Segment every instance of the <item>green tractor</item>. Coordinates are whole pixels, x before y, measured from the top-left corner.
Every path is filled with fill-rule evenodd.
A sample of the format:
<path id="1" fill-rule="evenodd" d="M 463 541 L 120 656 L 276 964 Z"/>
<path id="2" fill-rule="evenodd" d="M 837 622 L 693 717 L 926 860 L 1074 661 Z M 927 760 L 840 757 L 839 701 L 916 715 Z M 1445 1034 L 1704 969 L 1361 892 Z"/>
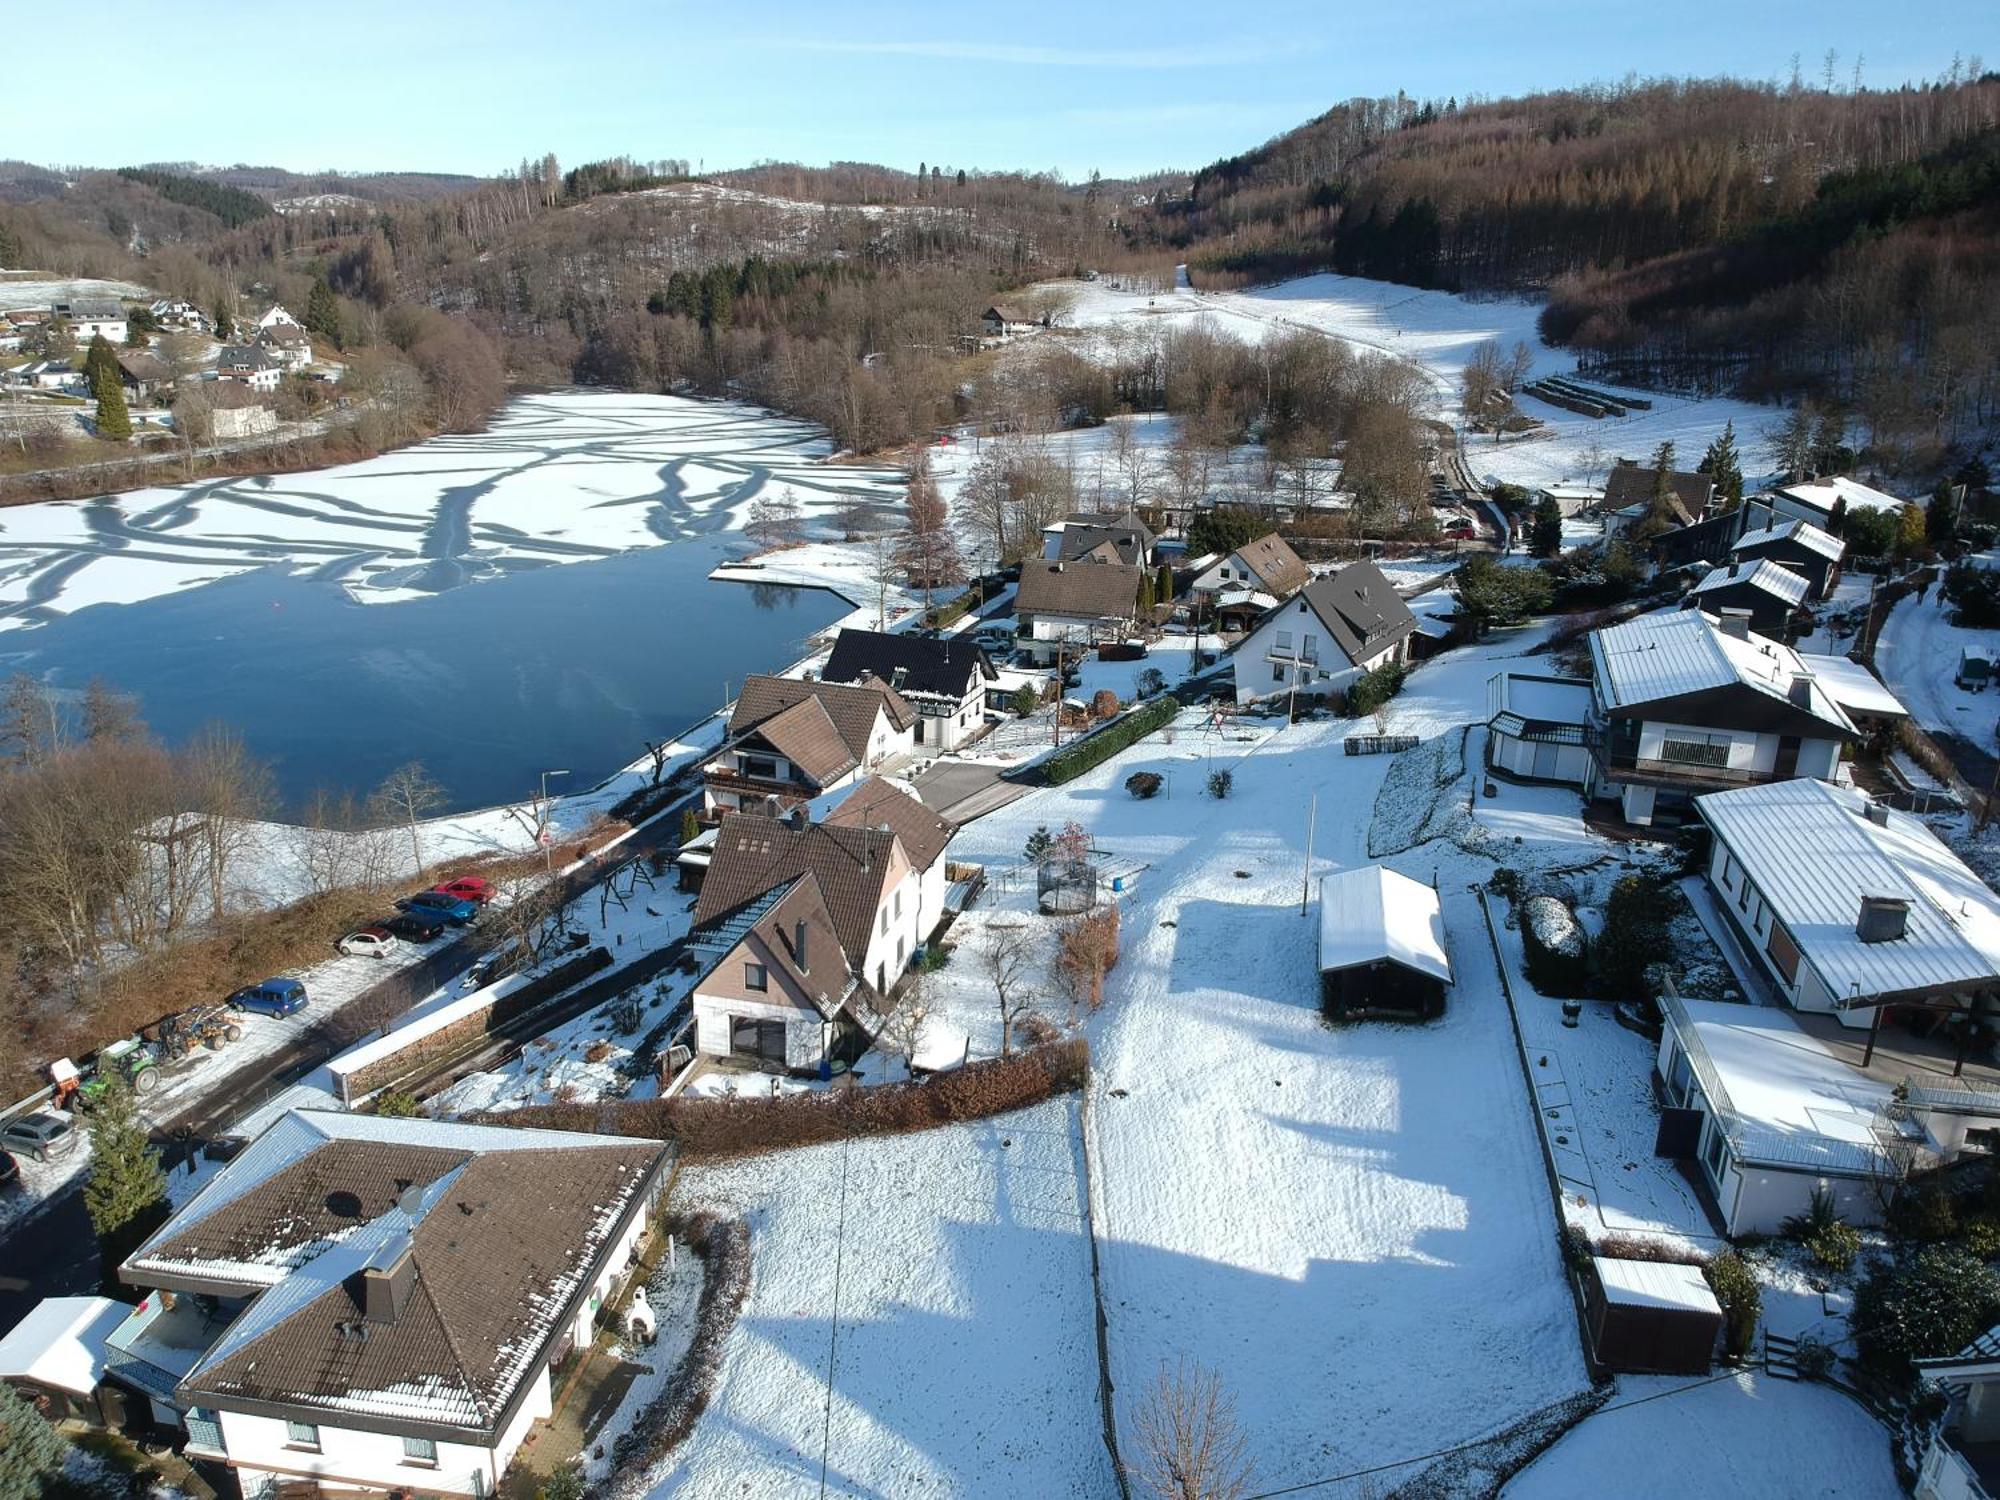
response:
<path id="1" fill-rule="evenodd" d="M 107 1045 L 81 1069 L 64 1057 L 50 1067 L 59 1105 L 73 1100 L 87 1109 L 99 1102 L 115 1080 L 123 1081 L 135 1094 L 143 1097 L 156 1091 L 163 1082 L 158 1048 L 138 1038 L 127 1038 Z"/>

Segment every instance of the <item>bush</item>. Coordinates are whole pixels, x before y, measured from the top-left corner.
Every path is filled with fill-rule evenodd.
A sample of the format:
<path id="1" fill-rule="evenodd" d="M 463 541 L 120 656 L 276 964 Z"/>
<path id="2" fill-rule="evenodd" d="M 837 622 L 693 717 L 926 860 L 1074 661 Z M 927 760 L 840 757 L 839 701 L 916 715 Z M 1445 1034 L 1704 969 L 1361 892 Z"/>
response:
<path id="1" fill-rule="evenodd" d="M 1913 1380 L 1912 1360 L 1953 1355 L 1992 1324 L 2000 1310 L 2000 1277 L 1975 1257 L 1956 1247 L 1926 1246 L 1907 1256 L 1878 1265 L 1858 1290 L 1850 1323 L 1862 1366 L 1881 1380 L 1900 1386 Z"/>
<path id="2" fill-rule="evenodd" d="M 925 974 L 938 972 L 948 965 L 954 951 L 954 946 L 938 942 L 933 942 L 925 945 L 921 951 L 919 970 Z"/>
<path id="3" fill-rule="evenodd" d="M 1109 719 L 1119 712 L 1119 701 L 1116 694 L 1109 689 L 1099 689 L 1092 696 L 1090 703 L 1090 713 L 1092 718 L 1102 720 Z"/>
<path id="4" fill-rule="evenodd" d="M 1031 685 L 1023 685 L 1015 690 L 1009 701 L 1010 708 L 1019 717 L 1026 717 L 1033 713 L 1039 702 L 1039 696 Z"/>
<path id="5" fill-rule="evenodd" d="M 1353 717 L 1367 717 L 1385 705 L 1399 692 L 1408 675 L 1408 667 L 1391 661 L 1365 674 L 1347 689 L 1347 710 Z"/>
<path id="6" fill-rule="evenodd" d="M 1802 1337 L 1795 1346 L 1794 1363 L 1801 1376 L 1808 1380 L 1825 1380 L 1832 1372 L 1836 1362 L 1835 1351 L 1831 1346 L 1816 1338 Z"/>
<path id="7" fill-rule="evenodd" d="M 1608 1234 L 1598 1242 L 1597 1254 L 1612 1259 L 1695 1266 L 1706 1265 L 1706 1257 L 1700 1252 L 1684 1245 L 1640 1235 Z"/>
<path id="8" fill-rule="evenodd" d="M 1807 1212 L 1784 1220 L 1783 1232 L 1798 1242 L 1815 1264 L 1830 1270 L 1844 1271 L 1851 1267 L 1859 1252 L 1861 1241 L 1859 1231 L 1839 1218 L 1831 1193 L 1824 1190 L 1815 1190 L 1811 1195 Z"/>
<path id="9" fill-rule="evenodd" d="M 1529 896 L 1518 908 L 1527 976 L 1537 991 L 1551 997 L 1577 997 L 1588 991 L 1588 946 L 1568 904 L 1551 895 Z"/>
<path id="10" fill-rule="evenodd" d="M 1156 697 L 1166 690 L 1166 678 L 1159 668 L 1149 666 L 1139 673 L 1135 681 L 1135 690 L 1141 699 Z"/>
<path id="11" fill-rule="evenodd" d="M 393 1090 L 385 1092 L 374 1101 L 373 1110 L 379 1116 L 395 1118 L 413 1118 L 419 1115 L 418 1099 L 406 1092 Z"/>
<path id="12" fill-rule="evenodd" d="M 2000 1219 L 1982 1215 L 1965 1220 L 1961 1233 L 1962 1242 L 1967 1252 L 1982 1260 L 1989 1261 L 2000 1256 Z"/>
<path id="13" fill-rule="evenodd" d="M 1170 696 L 1153 700 L 1050 755 L 1042 764 L 1043 777 L 1049 785 L 1061 784 L 1082 775 L 1150 733 L 1172 722 L 1181 706 Z"/>
<path id="14" fill-rule="evenodd" d="M 1228 798 L 1233 789 L 1233 772 L 1226 768 L 1212 771 L 1207 778 L 1206 789 L 1211 796 L 1219 800 Z"/>
<path id="15" fill-rule="evenodd" d="M 1648 968 L 1671 951 L 1670 932 L 1661 910 L 1672 897 L 1660 882 L 1629 874 L 1614 885 L 1606 906 L 1604 928 L 1595 948 L 1597 992 L 1606 998 L 1617 1000 L 1656 999 L 1656 974 L 1649 975 Z"/>
<path id="16" fill-rule="evenodd" d="M 468 1117 L 478 1123 L 602 1133 L 678 1142 L 687 1156 L 732 1157 L 873 1135 L 915 1132 L 1021 1109 L 1085 1085 L 1089 1063 L 1088 1046 L 1079 1038 L 1019 1051 L 1007 1058 L 978 1061 L 923 1081 L 779 1096 L 629 1100 L 598 1104 L 552 1104 Z"/>
<path id="17" fill-rule="evenodd" d="M 1595 1252 L 1588 1234 L 1580 1225 L 1566 1222 L 1559 1233 L 1559 1248 L 1565 1262 L 1572 1271 L 1581 1272 L 1589 1267 Z"/>
<path id="18" fill-rule="evenodd" d="M 1761 1313 L 1761 1294 L 1757 1281 L 1747 1264 L 1732 1250 L 1713 1257 L 1704 1268 L 1704 1275 L 1723 1310 L 1725 1321 L 1725 1348 L 1730 1355 L 1739 1358 L 1746 1356 L 1752 1347 Z"/>
<path id="19" fill-rule="evenodd" d="M 1152 772 L 1142 771 L 1133 773 L 1127 777 L 1124 783 L 1125 790 L 1136 799 L 1147 800 L 1157 795 L 1163 784 L 1162 775 Z"/>
<path id="20" fill-rule="evenodd" d="M 1902 1187 L 1890 1205 L 1886 1220 L 1891 1233 L 1903 1239 L 1926 1243 L 1950 1239 L 1959 1231 L 1957 1208 L 1951 1197 L 1937 1185 L 1933 1183 Z"/>

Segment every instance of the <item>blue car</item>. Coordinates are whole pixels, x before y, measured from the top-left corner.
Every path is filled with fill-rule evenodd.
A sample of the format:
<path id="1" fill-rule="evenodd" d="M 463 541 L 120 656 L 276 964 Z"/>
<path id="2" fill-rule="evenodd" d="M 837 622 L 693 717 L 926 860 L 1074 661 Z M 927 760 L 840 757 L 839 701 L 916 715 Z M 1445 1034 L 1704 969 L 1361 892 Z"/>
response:
<path id="1" fill-rule="evenodd" d="M 444 921 L 454 926 L 467 926 L 478 916 L 480 909 L 478 903 L 456 897 L 441 891 L 430 890 L 421 892 L 397 902 L 398 907 L 405 912 Z"/>
<path id="2" fill-rule="evenodd" d="M 299 980 L 287 978 L 271 978 L 241 989 L 230 996 L 226 1003 L 230 1008 L 280 1018 L 292 1015 L 304 1008 L 308 1002 L 307 990 Z"/>

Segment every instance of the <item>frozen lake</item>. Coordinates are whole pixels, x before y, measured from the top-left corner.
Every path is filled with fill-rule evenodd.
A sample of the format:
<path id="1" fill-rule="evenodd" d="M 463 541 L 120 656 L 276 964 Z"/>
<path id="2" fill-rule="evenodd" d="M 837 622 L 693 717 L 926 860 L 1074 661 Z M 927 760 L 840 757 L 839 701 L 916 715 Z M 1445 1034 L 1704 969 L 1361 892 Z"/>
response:
<path id="1" fill-rule="evenodd" d="M 76 690 L 95 675 L 138 697 L 147 721 L 171 740 L 218 721 L 235 726 L 276 769 L 283 797 L 294 803 L 318 787 L 366 792 L 395 764 L 422 759 L 460 808 L 524 796 L 542 768 L 569 768 L 579 789 L 716 707 L 746 673 L 780 667 L 847 607 L 831 593 L 709 582 L 714 565 L 745 550 L 741 518 L 758 495 L 789 489 L 809 516 L 856 502 L 887 505 L 900 499 L 899 477 L 887 470 L 823 465 L 826 441 L 816 428 L 744 406 L 635 395 L 568 392 L 514 400 L 485 434 L 442 439 L 344 468 L 141 491 L 101 501 L 0 510 L 0 666 Z"/>

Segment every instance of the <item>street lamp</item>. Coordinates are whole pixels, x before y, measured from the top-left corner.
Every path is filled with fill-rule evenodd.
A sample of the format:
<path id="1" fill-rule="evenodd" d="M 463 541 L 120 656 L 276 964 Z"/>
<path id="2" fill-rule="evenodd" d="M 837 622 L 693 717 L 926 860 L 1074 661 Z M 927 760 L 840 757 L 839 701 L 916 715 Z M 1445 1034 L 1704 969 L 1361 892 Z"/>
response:
<path id="1" fill-rule="evenodd" d="M 550 819 L 547 783 L 550 777 L 563 777 L 571 773 L 566 769 L 546 769 L 540 772 L 540 796 L 538 807 L 539 836 L 544 849 L 545 859 L 545 872 L 552 873 L 552 854 L 553 842 L 550 830 Z"/>

